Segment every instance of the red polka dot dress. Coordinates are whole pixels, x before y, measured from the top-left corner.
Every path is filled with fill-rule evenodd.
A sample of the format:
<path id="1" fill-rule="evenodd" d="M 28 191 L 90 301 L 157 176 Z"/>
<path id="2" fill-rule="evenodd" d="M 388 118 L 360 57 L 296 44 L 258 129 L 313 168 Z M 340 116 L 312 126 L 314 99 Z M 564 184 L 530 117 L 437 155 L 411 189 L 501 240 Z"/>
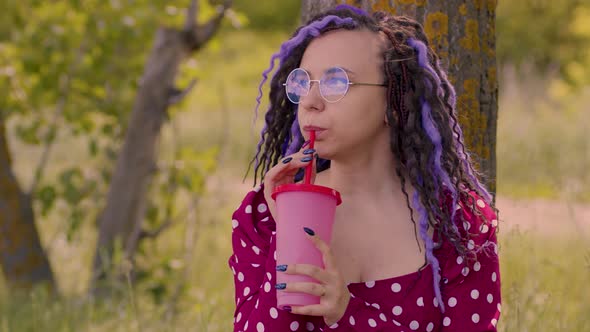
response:
<path id="1" fill-rule="evenodd" d="M 501 310 L 500 278 L 496 234 L 497 218 L 493 210 L 473 191 L 470 196 L 475 200 L 476 206 L 489 222 L 475 214 L 466 202 L 460 202 L 456 207 L 457 212 L 462 212 L 466 222 L 455 222 L 462 236 L 468 239 L 467 248 L 476 253 L 476 259 L 465 260 L 459 256 L 451 243 L 445 240 L 432 252 L 439 262 L 441 279 L 440 286 L 444 308 L 443 314 L 433 286 L 433 272 L 430 264 L 413 273 L 386 279 L 348 284 L 351 298 L 345 313 L 339 322 L 327 327 L 322 317 L 297 315 L 277 308 L 276 295 L 276 239 L 275 235 L 276 225 L 267 206 L 261 186 L 248 193 L 232 217 L 232 235 L 233 253 L 229 259 L 229 265 L 234 275 L 235 293 L 234 331 L 278 332 L 287 331 L 385 331 L 389 332 L 414 331 L 472 332 L 495 331 Z"/>

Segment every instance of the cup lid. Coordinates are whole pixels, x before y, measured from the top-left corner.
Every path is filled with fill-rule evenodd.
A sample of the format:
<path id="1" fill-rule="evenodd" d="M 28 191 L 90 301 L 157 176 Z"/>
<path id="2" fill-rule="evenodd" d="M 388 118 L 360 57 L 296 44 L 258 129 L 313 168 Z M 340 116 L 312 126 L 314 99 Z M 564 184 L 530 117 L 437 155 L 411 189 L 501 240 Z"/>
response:
<path id="1" fill-rule="evenodd" d="M 336 200 L 339 206 L 342 202 L 340 193 L 334 189 L 328 187 L 311 184 L 301 184 L 287 184 L 281 185 L 275 188 L 272 193 L 271 197 L 276 200 L 276 197 L 279 193 L 288 192 L 300 191 L 305 192 L 313 192 L 333 196 Z"/>

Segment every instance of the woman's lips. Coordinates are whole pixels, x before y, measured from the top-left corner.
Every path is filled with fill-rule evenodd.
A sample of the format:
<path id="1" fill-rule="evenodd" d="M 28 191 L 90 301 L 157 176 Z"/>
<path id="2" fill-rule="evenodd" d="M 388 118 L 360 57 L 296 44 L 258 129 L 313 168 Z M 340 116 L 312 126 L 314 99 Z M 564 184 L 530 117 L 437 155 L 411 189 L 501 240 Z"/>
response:
<path id="1" fill-rule="evenodd" d="M 316 140 L 320 140 L 321 139 L 323 135 L 322 135 L 327 129 L 322 127 L 307 125 L 308 126 L 304 126 L 303 129 L 308 134 L 304 136 L 306 136 L 309 138 L 311 134 L 310 132 L 313 131 L 315 131 L 316 136 Z"/>
<path id="2" fill-rule="evenodd" d="M 304 131 L 315 131 L 317 132 L 326 130 L 326 128 L 319 127 L 315 126 L 305 126 L 303 127 Z"/>
<path id="3" fill-rule="evenodd" d="M 319 127 L 315 126 L 307 126 L 303 127 L 303 130 L 308 131 L 314 131 L 318 132 L 326 130 L 326 128 Z"/>

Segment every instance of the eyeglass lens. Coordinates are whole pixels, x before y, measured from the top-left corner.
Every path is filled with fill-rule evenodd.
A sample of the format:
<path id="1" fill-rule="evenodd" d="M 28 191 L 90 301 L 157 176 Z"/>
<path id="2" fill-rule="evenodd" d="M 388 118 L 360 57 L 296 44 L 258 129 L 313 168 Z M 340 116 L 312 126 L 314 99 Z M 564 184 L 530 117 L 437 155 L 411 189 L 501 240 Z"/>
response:
<path id="1" fill-rule="evenodd" d="M 348 75 L 346 73 L 342 68 L 336 67 L 326 70 L 320 79 L 320 93 L 325 100 L 329 102 L 336 102 L 343 98 L 347 92 L 349 85 Z M 302 97 L 308 94 L 311 86 L 311 82 L 309 74 L 304 69 L 296 68 L 288 76 L 285 86 L 288 99 L 292 102 L 296 104 L 300 103 Z"/>

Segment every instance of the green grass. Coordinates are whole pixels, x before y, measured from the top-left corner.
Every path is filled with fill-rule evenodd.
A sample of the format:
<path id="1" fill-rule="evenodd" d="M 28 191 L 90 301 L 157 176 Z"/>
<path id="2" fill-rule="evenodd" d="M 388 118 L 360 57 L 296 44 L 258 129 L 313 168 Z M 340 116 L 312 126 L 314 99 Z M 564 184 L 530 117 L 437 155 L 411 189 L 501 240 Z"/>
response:
<path id="1" fill-rule="evenodd" d="M 79 295 L 55 301 L 40 293 L 36 293 L 21 301 L 0 302 L 0 332 L 9 331 L 201 331 L 215 332 L 231 331 L 233 307 L 233 279 L 226 262 L 231 250 L 228 236 L 231 231 L 230 223 L 223 216 L 227 211 L 222 210 L 200 229 L 199 243 L 194 254 L 195 273 L 190 277 L 191 282 L 180 304 L 180 313 L 172 320 L 166 319 L 165 306 L 155 306 L 145 295 L 137 294 L 129 290 L 126 295 L 109 303 L 99 303 L 85 302 Z M 590 254 L 587 244 L 581 240 L 549 240 L 538 235 L 512 232 L 500 235 L 501 275 L 503 299 L 502 314 L 499 325 L 500 331 L 590 331 L 590 292 L 585 284 L 590 278 Z"/>
<path id="2" fill-rule="evenodd" d="M 500 98 L 497 139 L 497 185 L 499 194 L 512 197 L 527 198 L 539 197 L 590 202 L 590 140 L 588 136 L 590 129 L 590 113 L 587 106 L 590 101 L 590 88 L 586 89 L 574 98 L 561 101 L 548 101 L 540 96 L 529 98 L 525 95 L 518 95 L 526 90 L 526 81 L 517 92 L 507 93 L 506 98 Z"/>
<path id="3" fill-rule="evenodd" d="M 501 251 L 502 312 L 499 328 L 503 331 L 590 331 L 590 290 L 586 287 L 590 276 L 590 246 L 581 238 L 577 238 L 572 234 L 571 238 L 558 240 L 534 235 L 514 232 L 500 235 Z"/>
<path id="4" fill-rule="evenodd" d="M 231 214 L 247 189 L 240 182 L 258 137 L 261 121 L 252 130 L 252 117 L 260 74 L 268 65 L 268 59 L 285 37 L 282 33 L 257 34 L 244 31 L 225 35 L 222 43 L 213 45 L 188 66 L 190 74 L 197 74 L 200 81 L 188 100 L 176 109 L 176 129 L 169 124 L 162 130 L 161 159 L 169 159 L 173 131 L 180 145 L 207 148 L 222 141 L 223 127 L 229 128 L 221 168 L 210 181 L 209 189 L 193 215 L 186 216 L 195 228 L 194 246 L 185 259 L 183 250 L 187 227 L 181 224 L 148 244 L 153 262 L 171 258 L 178 263 L 170 277 L 157 271 L 153 278 L 175 285 L 182 280 L 183 267 L 187 268 L 186 284 L 175 304 L 176 312 L 170 316 L 170 297 L 165 297 L 162 303 L 154 303 L 146 285 L 133 288 L 123 284 L 121 295 L 106 302 L 91 302 L 85 295 L 96 234 L 92 223 L 85 223 L 78 235 L 68 242 L 63 235 L 63 211 L 59 210 L 38 222 L 44 245 L 51 248 L 50 255 L 63 297 L 56 300 L 39 291 L 23 295 L 10 295 L 0 279 L 0 331 L 193 331 L 206 332 L 231 331 L 233 307 L 233 279 L 226 262 L 231 252 Z M 498 136 L 498 186 L 500 194 L 513 197 L 588 198 L 590 160 L 587 133 L 590 128 L 590 114 L 583 111 L 590 100 L 590 93 L 586 92 L 568 106 L 568 112 L 558 112 L 542 104 L 530 108 L 512 97 L 501 100 Z M 583 238 L 551 238 L 532 233 L 513 233 L 500 233 L 501 272 L 503 292 L 503 311 L 499 325 L 500 331 L 589 331 L 590 293 L 585 285 L 590 278 L 590 249 Z M 56 147 L 50 161 L 49 177 L 62 168 L 86 161 L 85 145 L 63 136 Z M 39 158 L 40 149 L 12 142 L 17 173 L 22 183 L 28 183 L 34 162 Z M 260 120 L 266 107 L 262 105 Z"/>

